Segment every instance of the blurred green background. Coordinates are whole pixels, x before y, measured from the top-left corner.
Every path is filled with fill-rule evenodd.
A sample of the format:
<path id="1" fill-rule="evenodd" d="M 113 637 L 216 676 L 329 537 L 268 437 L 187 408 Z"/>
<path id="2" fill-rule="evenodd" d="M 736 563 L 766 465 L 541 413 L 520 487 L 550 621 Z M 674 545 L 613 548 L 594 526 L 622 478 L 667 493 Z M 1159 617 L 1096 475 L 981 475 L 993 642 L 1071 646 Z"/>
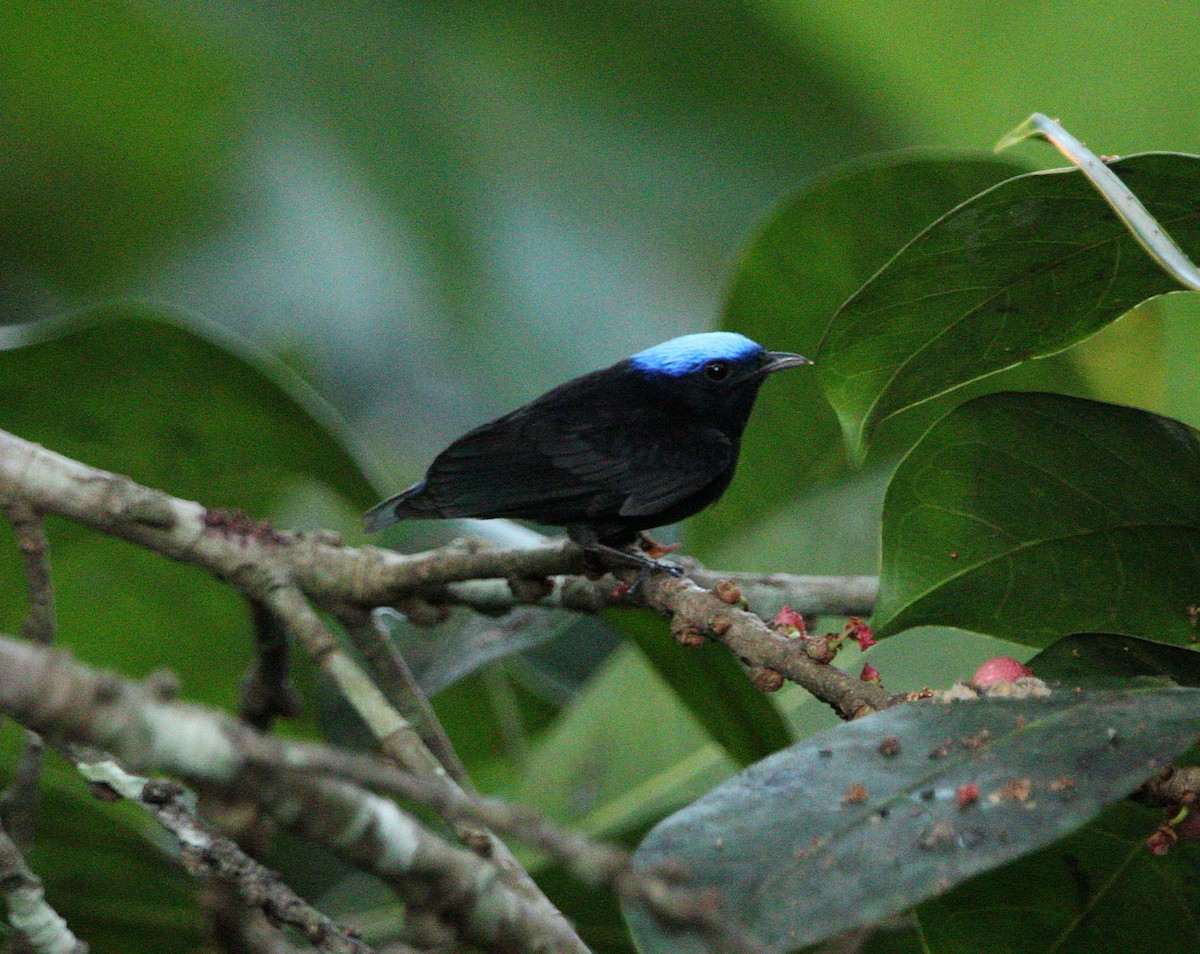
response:
<path id="1" fill-rule="evenodd" d="M 350 423 L 353 440 L 397 486 L 417 475 L 430 454 L 456 433 L 571 376 L 669 336 L 716 325 L 734 257 L 764 214 L 798 186 L 839 162 L 883 149 L 944 146 L 984 149 L 1035 108 L 1059 116 L 1103 152 L 1193 148 L 1198 54 L 1183 28 L 1200 10 L 1197 4 L 995 3 L 718 2 L 460 3 L 213 2 L 109 3 L 66 0 L 53 4 L 8 4 L 0 14 L 0 312 L 6 322 L 28 321 L 118 297 L 150 301 L 225 324 L 296 365 Z M 1050 164 L 1049 151 L 1029 150 L 1037 163 Z"/>
<path id="2" fill-rule="evenodd" d="M 355 539 L 357 513 L 377 494 L 407 485 L 450 438 L 562 381 L 674 335 L 726 325 L 757 334 L 770 349 L 810 349 L 837 302 L 863 279 L 854 244 L 872 224 L 832 216 L 813 227 L 813 256 L 794 265 L 797 285 L 812 283 L 815 314 L 761 316 L 731 291 L 742 254 L 772 209 L 843 164 L 880 151 L 949 148 L 982 152 L 1035 109 L 1052 115 L 1101 153 L 1197 149 L 1200 51 L 1191 37 L 1200 2 L 966 2 L 868 4 L 862 0 L 630 0 L 404 3 L 67 0 L 0 5 L 0 324 L 0 344 L 26 341 L 22 326 L 106 307 L 133 321 L 33 360 L 14 350 L 0 366 L 0 426 L 169 490 L 299 525 L 336 526 Z M 598 833 L 629 835 L 733 770 L 733 765 L 631 648 L 613 655 L 579 691 L 601 653 L 597 626 L 554 621 L 575 642 L 565 669 L 562 649 L 495 666 L 438 696 L 443 717 L 484 785 L 507 790 Z M 803 573 L 875 572 L 879 507 L 896 438 L 863 473 L 848 473 L 810 382 L 780 379 L 770 385 L 734 495 L 692 527 L 691 549 L 715 564 Z M 185 695 L 229 705 L 249 649 L 244 610 L 214 584 L 121 547 L 80 558 L 88 573 L 70 579 L 73 555 L 89 538 L 54 523 L 64 638 L 83 657 L 138 676 L 161 664 L 183 673 Z M 1193 298 L 1181 296 L 1150 304 L 1024 381 L 1156 409 L 1200 427 L 1200 349 Z M 894 690 L 908 678 L 947 683 L 996 645 L 962 636 L 950 654 L 944 634 L 901 636 L 872 651 Z M 137 315 L 166 314 L 212 338 L 227 328 L 247 366 L 229 366 L 204 347 L 137 331 Z M 17 556 L 9 541 L 0 552 L 6 629 L 22 615 Z M 829 723 L 828 715 L 786 690 L 780 704 L 798 735 Z M 1024 145 L 1013 158 L 1031 168 L 1059 165 L 1049 148 Z M 411 547 L 439 538 L 420 527 L 388 539 Z M 333 891 L 336 867 L 307 883 L 297 887 Z M 312 414 L 332 437 L 302 436 Z M 592 926 L 598 937 L 611 928 L 611 910 Z M 361 480 L 346 449 L 376 486 Z"/>

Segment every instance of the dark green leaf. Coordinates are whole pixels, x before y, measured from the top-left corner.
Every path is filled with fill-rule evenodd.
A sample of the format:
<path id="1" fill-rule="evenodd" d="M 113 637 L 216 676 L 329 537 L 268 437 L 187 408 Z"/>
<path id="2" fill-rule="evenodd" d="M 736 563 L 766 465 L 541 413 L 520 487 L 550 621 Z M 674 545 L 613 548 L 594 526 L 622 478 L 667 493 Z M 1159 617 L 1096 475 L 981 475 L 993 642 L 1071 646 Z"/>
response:
<path id="1" fill-rule="evenodd" d="M 807 184 L 773 213 L 738 260 L 722 324 L 774 349 L 787 349 L 814 356 L 831 318 L 841 304 L 922 228 L 962 201 L 1024 170 L 1022 165 L 988 155 L 904 153 L 875 157 Z M 809 370 L 787 375 L 764 388 L 742 446 L 741 475 L 717 506 L 692 519 L 688 542 L 701 547 L 716 542 L 772 509 L 798 489 L 831 479 L 846 469 L 837 419 L 820 392 L 816 375 Z"/>
<path id="2" fill-rule="evenodd" d="M 599 889 L 581 884 L 578 878 L 557 866 L 537 872 L 536 879 L 539 886 L 576 929 L 592 954 L 635 954 L 635 949 L 624 921 L 619 903 L 612 890 L 607 887 Z"/>
<path id="3" fill-rule="evenodd" d="M 623 645 L 606 660 L 584 688 L 530 750 L 521 785 L 510 794 L 516 800 L 587 833 L 613 839 L 644 828 L 691 801 L 732 775 L 737 768 L 633 645 Z"/>
<path id="4" fill-rule="evenodd" d="M 1056 353 L 1096 332 L 1143 300 L 1180 288 L 1149 258 L 1082 174 L 1072 170 L 1031 174 L 1008 180 L 953 210 L 912 241 L 841 309 L 830 325 L 818 358 L 818 374 L 852 447 L 861 453 L 876 426 L 887 417 L 977 379 L 1032 358 Z M 1161 153 L 1127 157 L 1111 166 L 1188 253 L 1200 252 L 1200 157 Z"/>
<path id="5" fill-rule="evenodd" d="M 783 717 L 767 695 L 755 689 L 741 664 L 725 647 L 709 642 L 697 647 L 682 647 L 670 636 L 662 619 L 646 611 L 610 611 L 604 614 L 633 640 L 661 677 L 674 691 L 712 738 L 724 748 L 736 763 L 748 765 L 790 744 L 793 737 Z"/>
<path id="6" fill-rule="evenodd" d="M 30 329 L 37 336 L 26 346 L 0 351 L 0 427 L 59 452 L 213 508 L 241 508 L 257 519 L 266 517 L 299 486 L 322 485 L 358 509 L 372 501 L 373 493 L 321 404 L 280 368 L 266 373 L 225 335 L 216 344 L 146 309 L 110 309 L 52 329 Z M 196 570 L 79 525 L 54 519 L 48 522 L 62 642 L 83 659 L 136 677 L 165 666 L 180 675 L 187 698 L 222 705 L 235 700 L 241 672 L 254 653 L 247 609 L 238 594 Z M 10 534 L 0 544 L 0 628 L 16 632 L 25 609 L 24 579 Z"/>
<path id="7" fill-rule="evenodd" d="M 921 623 L 951 625 L 1042 647 L 1067 632 L 1123 632 L 1186 645 L 1197 635 L 1188 608 L 1200 604 L 1200 449 L 1194 431 L 1175 421 L 1140 410 L 1057 395 L 1007 393 L 982 397 L 958 408 L 933 427 L 897 469 L 884 503 L 881 589 L 874 623 L 884 636 Z"/>
<path id="8" fill-rule="evenodd" d="M 1150 853 L 1145 841 L 1163 818 L 1163 812 L 1123 803 L 1113 807 L 1079 831 L 1045 849 L 973 880 L 917 908 L 925 954 L 1046 954 L 1145 954 L 1192 954 L 1200 943 L 1200 882 L 1195 875 L 1200 861 L 1200 846 L 1180 841 L 1164 857 Z"/>
<path id="9" fill-rule="evenodd" d="M 1129 678 L 1146 677 L 1166 679 L 1183 686 L 1200 687 L 1200 652 L 1118 634 L 1106 633 L 1075 633 L 1056 641 L 1031 659 L 1028 664 L 1039 678 L 1067 683 L 1073 680 L 1093 680 L 1097 677 Z"/>
<path id="10" fill-rule="evenodd" d="M 641 869 L 669 862 L 689 871 L 696 887 L 718 892 L 727 913 L 762 941 L 789 951 L 904 910 L 964 880 L 1027 853 L 1069 833 L 1124 796 L 1199 736 L 1200 689 L 1161 688 L 1121 693 L 1087 692 L 1024 700 L 985 699 L 949 704 L 907 704 L 827 731 L 751 767 L 653 829 L 634 857 Z M 698 952 L 708 950 L 700 937 L 662 928 L 641 906 L 630 905 L 627 915 L 642 952 Z M 958 794 L 962 785 L 976 785 L 979 799 L 963 806 Z"/>

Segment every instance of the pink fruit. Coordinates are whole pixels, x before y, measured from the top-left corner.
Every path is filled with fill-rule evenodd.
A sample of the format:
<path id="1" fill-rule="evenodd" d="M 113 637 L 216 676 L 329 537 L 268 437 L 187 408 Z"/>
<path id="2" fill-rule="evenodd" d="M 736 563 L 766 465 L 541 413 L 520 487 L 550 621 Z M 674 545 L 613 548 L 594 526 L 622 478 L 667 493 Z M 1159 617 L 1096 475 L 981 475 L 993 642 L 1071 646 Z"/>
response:
<path id="1" fill-rule="evenodd" d="M 994 657 L 981 664 L 972 678 L 972 683 L 980 688 L 1003 682 L 1013 682 L 1020 678 L 1034 675 L 1031 670 L 1013 657 Z"/>

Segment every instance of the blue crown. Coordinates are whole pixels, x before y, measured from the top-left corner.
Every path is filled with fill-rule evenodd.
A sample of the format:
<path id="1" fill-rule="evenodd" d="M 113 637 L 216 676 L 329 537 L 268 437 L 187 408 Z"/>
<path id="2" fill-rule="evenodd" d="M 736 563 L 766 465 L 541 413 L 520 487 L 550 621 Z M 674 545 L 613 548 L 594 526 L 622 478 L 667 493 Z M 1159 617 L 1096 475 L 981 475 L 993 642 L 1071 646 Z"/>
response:
<path id="1" fill-rule="evenodd" d="M 629 359 L 632 365 L 645 372 L 681 376 L 698 371 L 708 362 L 716 360 L 738 361 L 762 353 L 764 349 L 760 345 L 740 334 L 729 332 L 707 332 L 687 335 L 671 339 L 637 353 Z"/>

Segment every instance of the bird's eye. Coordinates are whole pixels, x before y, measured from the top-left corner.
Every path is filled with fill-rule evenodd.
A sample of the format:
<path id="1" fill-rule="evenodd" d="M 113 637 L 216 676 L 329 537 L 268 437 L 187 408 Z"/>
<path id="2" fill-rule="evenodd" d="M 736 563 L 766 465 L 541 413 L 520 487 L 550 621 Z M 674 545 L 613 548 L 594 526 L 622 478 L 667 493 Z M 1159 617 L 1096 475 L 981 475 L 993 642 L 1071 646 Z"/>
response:
<path id="1" fill-rule="evenodd" d="M 726 378 L 730 371 L 730 364 L 725 361 L 710 361 L 704 367 L 704 373 L 707 378 L 714 381 L 720 381 Z"/>

